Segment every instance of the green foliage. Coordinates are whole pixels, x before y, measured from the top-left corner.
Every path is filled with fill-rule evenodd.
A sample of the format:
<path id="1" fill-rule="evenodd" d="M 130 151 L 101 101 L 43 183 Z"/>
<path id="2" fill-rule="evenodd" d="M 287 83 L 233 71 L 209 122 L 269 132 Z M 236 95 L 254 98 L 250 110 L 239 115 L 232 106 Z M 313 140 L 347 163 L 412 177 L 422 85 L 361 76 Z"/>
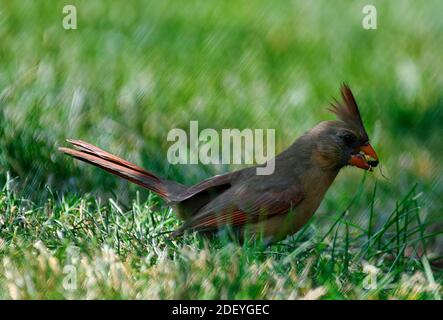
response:
<path id="1" fill-rule="evenodd" d="M 52 197 L 41 207 L 13 195 L 7 184 L 0 196 L 0 209 L 3 214 L 0 223 L 0 298 L 41 299 L 101 298 L 124 299 L 198 299 L 293 299 L 297 298 L 318 299 L 385 299 L 390 298 L 413 299 L 441 299 L 443 272 L 430 268 L 435 258 L 423 250 L 436 235 L 423 231 L 431 221 L 421 221 L 415 188 L 406 196 L 383 224 L 371 232 L 369 226 L 362 225 L 348 216 L 352 205 L 332 222 L 328 232 L 321 232 L 317 225 L 325 224 L 317 218 L 297 234 L 280 243 L 265 248 L 259 241 L 250 240 L 241 245 L 224 238 L 210 241 L 193 234 L 179 240 L 170 240 L 165 232 L 178 226 L 171 210 L 158 208 L 159 202 L 155 196 L 141 203 L 138 197 L 129 208 L 123 208 L 111 199 L 102 205 L 93 196 L 62 198 Z"/>

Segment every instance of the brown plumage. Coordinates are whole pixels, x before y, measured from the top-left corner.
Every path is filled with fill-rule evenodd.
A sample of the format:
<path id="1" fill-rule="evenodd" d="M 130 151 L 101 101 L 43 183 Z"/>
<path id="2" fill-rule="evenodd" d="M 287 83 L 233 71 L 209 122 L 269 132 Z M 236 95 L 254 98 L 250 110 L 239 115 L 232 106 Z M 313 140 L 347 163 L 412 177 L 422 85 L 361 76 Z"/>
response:
<path id="1" fill-rule="evenodd" d="M 242 235 L 261 236 L 268 242 L 277 241 L 299 230 L 316 211 L 329 187 L 342 167 L 352 165 L 369 171 L 378 164 L 377 155 L 369 143 L 356 101 L 349 87 L 344 84 L 341 89 L 342 102 L 335 101 L 331 111 L 337 115 L 339 120 L 322 122 L 301 136 L 287 149 L 275 157 L 275 172 L 270 175 L 256 175 L 256 168 L 252 167 L 212 177 L 192 186 L 186 186 L 177 182 L 161 178 L 139 167 L 83 141 L 75 140 L 68 140 L 76 149 L 60 148 L 62 152 L 99 167 L 157 193 L 171 206 L 175 208 L 177 214 L 184 222 L 180 228 L 173 232 L 173 236 L 179 236 L 186 232 L 195 231 L 213 235 L 228 226 Z"/>
<path id="2" fill-rule="evenodd" d="M 330 111 L 336 114 L 338 118 L 352 127 L 357 131 L 364 140 L 368 140 L 368 136 L 364 127 L 358 107 L 355 99 L 350 89 L 347 85 L 343 84 L 341 89 L 341 93 L 343 102 L 341 103 L 335 99 L 331 106 Z"/>

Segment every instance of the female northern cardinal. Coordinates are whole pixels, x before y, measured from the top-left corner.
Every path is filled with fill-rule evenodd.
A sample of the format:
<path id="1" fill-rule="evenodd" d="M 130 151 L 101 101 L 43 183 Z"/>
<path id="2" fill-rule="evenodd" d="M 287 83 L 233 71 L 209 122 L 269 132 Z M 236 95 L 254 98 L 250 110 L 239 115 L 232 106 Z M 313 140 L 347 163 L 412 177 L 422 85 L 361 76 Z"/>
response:
<path id="1" fill-rule="evenodd" d="M 171 206 L 175 208 L 177 214 L 185 223 L 173 233 L 173 237 L 181 235 L 186 231 L 195 231 L 212 234 L 227 226 L 246 234 L 263 237 L 267 243 L 277 241 L 297 231 L 305 224 L 318 208 L 327 190 L 342 167 L 352 165 L 369 171 L 378 164 L 378 158 L 370 143 L 354 97 L 349 87 L 344 84 L 341 88 L 342 102 L 335 101 L 330 110 L 338 116 L 339 120 L 322 122 L 301 136 L 287 149 L 275 158 L 275 169 L 272 175 L 257 175 L 254 167 L 212 177 L 192 186 L 186 186 L 174 181 L 163 179 L 137 166 L 85 142 L 77 140 L 67 140 L 77 149 L 59 148 L 62 152 L 94 165 L 142 186 L 158 194 Z"/>

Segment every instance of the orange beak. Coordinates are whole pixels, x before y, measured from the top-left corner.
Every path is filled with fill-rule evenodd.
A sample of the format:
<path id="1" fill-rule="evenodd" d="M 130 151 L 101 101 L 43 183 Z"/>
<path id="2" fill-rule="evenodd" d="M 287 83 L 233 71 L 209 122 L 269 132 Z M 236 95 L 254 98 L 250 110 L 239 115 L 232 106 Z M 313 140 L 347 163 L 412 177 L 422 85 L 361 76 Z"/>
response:
<path id="1" fill-rule="evenodd" d="M 353 166 L 355 166 L 362 169 L 372 171 L 372 168 L 377 166 L 379 162 L 378 157 L 375 151 L 372 146 L 368 143 L 368 144 L 362 146 L 357 149 L 358 153 L 352 155 L 350 161 L 349 159 L 349 164 Z"/>

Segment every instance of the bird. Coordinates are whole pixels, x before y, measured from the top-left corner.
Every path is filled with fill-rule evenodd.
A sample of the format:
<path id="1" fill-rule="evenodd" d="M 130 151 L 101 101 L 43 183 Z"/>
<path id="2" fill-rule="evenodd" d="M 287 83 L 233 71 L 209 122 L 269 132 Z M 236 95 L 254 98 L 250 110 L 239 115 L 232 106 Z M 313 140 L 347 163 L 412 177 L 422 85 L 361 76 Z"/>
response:
<path id="1" fill-rule="evenodd" d="M 203 234 L 211 237 L 223 234 L 223 230 L 232 230 L 243 239 L 246 237 L 259 238 L 270 244 L 280 241 L 300 230 L 310 219 L 319 207 L 327 191 L 342 168 L 352 166 L 369 171 L 378 165 L 379 159 L 369 140 L 356 100 L 349 86 L 343 83 L 340 88 L 341 101 L 334 99 L 329 109 L 338 119 L 322 121 L 303 134 L 285 150 L 274 157 L 275 165 L 274 173 L 267 175 L 256 175 L 257 165 L 210 177 L 194 185 L 187 185 L 161 177 L 84 141 L 67 139 L 72 148 L 59 147 L 59 150 L 72 157 L 91 164 L 146 188 L 163 198 L 167 206 L 172 207 L 178 218 L 184 222 L 170 234 L 172 239 L 191 233 Z"/>

